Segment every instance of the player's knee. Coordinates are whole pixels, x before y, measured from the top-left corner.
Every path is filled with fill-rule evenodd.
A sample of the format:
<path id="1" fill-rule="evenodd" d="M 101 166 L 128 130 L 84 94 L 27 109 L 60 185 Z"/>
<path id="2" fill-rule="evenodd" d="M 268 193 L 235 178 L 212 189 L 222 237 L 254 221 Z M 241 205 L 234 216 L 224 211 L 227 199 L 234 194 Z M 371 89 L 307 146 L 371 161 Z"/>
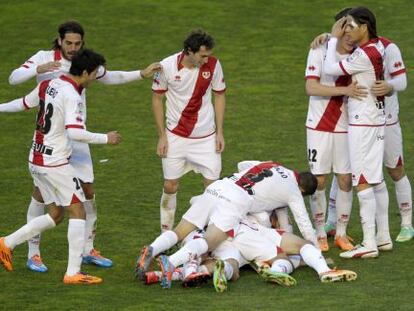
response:
<path id="1" fill-rule="evenodd" d="M 56 225 L 57 225 L 63 221 L 64 217 L 64 209 L 62 208 L 56 207 L 54 208 L 50 208 L 48 212 L 50 217 L 52 218 Z"/>
<path id="2" fill-rule="evenodd" d="M 91 183 L 83 183 L 81 184 L 85 195 L 85 197 L 87 200 L 91 200 L 93 199 L 95 194 L 94 191 L 93 184 Z"/>
<path id="3" fill-rule="evenodd" d="M 318 183 L 317 190 L 324 190 L 326 187 L 326 176 L 324 175 L 318 175 L 316 176 Z"/>
<path id="4" fill-rule="evenodd" d="M 387 170 L 389 174 L 393 181 L 398 181 L 404 177 L 405 175 L 405 173 L 404 166 L 400 165 L 402 166 L 398 166 L 395 168 L 388 168 L 387 166 Z"/>
<path id="5" fill-rule="evenodd" d="M 43 198 L 38 187 L 34 187 L 33 191 L 32 196 L 36 201 L 40 203 L 44 203 Z"/>
<path id="6" fill-rule="evenodd" d="M 337 176 L 338 186 L 341 190 L 347 192 L 351 191 L 352 187 L 352 179 L 351 174 L 338 174 Z"/>
<path id="7" fill-rule="evenodd" d="M 164 183 L 164 192 L 168 194 L 173 194 L 177 192 L 178 191 L 179 181 L 177 180 L 165 180 Z"/>

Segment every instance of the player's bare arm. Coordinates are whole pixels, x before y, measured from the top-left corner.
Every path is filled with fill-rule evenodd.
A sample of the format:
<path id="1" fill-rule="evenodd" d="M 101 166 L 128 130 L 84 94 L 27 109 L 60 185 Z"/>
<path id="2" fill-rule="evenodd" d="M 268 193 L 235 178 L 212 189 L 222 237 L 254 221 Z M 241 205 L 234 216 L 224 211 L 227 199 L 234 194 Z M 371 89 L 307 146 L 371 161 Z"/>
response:
<path id="1" fill-rule="evenodd" d="M 154 91 L 152 99 L 152 106 L 154 117 L 156 124 L 157 130 L 159 137 L 157 145 L 157 149 L 156 152 L 158 156 L 162 157 L 166 157 L 168 149 L 168 143 L 166 134 L 165 130 L 164 119 L 164 106 L 163 102 L 164 94 L 159 94 Z"/>
<path id="2" fill-rule="evenodd" d="M 149 78 L 153 76 L 156 72 L 161 71 L 162 68 L 160 63 L 158 62 L 156 62 L 151 64 L 140 72 L 142 78 Z"/>
<path id="3" fill-rule="evenodd" d="M 57 70 L 61 67 L 61 63 L 58 61 L 53 61 L 37 66 L 36 70 L 37 74 L 40 74 L 52 71 Z"/>
<path id="4" fill-rule="evenodd" d="M 326 43 L 329 38 L 330 38 L 330 34 L 328 33 L 322 33 L 314 38 L 310 45 L 311 50 L 312 49 L 316 49 L 320 46 Z"/>
<path id="5" fill-rule="evenodd" d="M 357 84 L 357 81 L 352 82 L 352 83 L 345 87 L 328 86 L 321 84 L 318 80 L 312 79 L 306 79 L 306 92 L 308 96 L 347 96 L 352 97 L 359 100 L 366 97 L 368 93 L 366 87 Z"/>
<path id="6" fill-rule="evenodd" d="M 224 135 L 223 128 L 224 121 L 225 105 L 225 93 L 215 93 L 215 97 L 214 106 L 215 111 L 216 133 L 216 152 L 220 153 L 224 151 L 225 145 Z"/>

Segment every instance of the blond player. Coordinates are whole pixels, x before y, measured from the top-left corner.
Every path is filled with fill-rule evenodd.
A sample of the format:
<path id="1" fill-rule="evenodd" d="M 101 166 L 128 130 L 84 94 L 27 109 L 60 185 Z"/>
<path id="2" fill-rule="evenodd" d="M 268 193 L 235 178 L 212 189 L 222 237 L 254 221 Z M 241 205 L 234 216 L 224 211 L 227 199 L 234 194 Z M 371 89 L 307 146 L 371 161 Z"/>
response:
<path id="1" fill-rule="evenodd" d="M 84 28 L 76 21 L 68 21 L 61 24 L 58 28 L 58 37 L 54 42 L 53 50 L 43 50 L 38 52 L 27 60 L 23 65 L 12 72 L 9 78 L 10 84 L 14 85 L 22 83 L 36 76 L 37 83 L 47 80 L 60 77 L 61 75 L 69 72 L 72 58 L 84 45 Z M 95 249 L 94 244 L 97 215 L 97 207 L 95 201 L 93 165 L 91 156 L 88 144 L 81 142 L 74 141 L 72 155 L 70 160 L 77 173 L 86 197 L 84 205 L 86 213 L 86 241 L 83 253 L 83 263 L 91 263 L 103 267 L 108 267 L 112 266 L 112 261 L 102 256 L 99 251 Z M 159 69 L 159 64 L 155 63 L 148 66 L 145 70 L 139 71 L 108 71 L 102 66 L 98 68 L 97 77 L 98 81 L 105 84 L 119 84 L 139 80 L 145 77 L 150 77 L 155 71 Z M 42 262 L 39 245 L 40 241 L 40 236 L 35 236 L 27 242 L 29 243 L 27 266 L 30 270 L 38 272 L 47 272 L 47 267 Z M 31 202 L 28 208 L 27 221 L 44 214 L 45 205 L 39 191 L 35 186 L 32 196 Z M 82 93 L 84 101 L 86 94 Z M 85 113 L 85 123 L 86 121 L 86 111 Z"/>
<path id="2" fill-rule="evenodd" d="M 90 132 L 85 129 L 85 103 L 82 96 L 82 90 L 95 80 L 98 67 L 105 64 L 104 58 L 90 50 L 85 49 L 77 53 L 73 58 L 69 73 L 56 79 L 43 81 L 27 96 L 10 102 L 1 106 L 11 110 L 21 110 L 28 108 L 38 107 L 36 126 L 29 158 L 29 167 L 34 183 L 39 190 L 48 208 L 48 213 L 34 218 L 18 230 L 11 234 L 0 238 L 0 261 L 8 271 L 12 271 L 12 251 L 17 245 L 46 230 L 54 227 L 62 221 L 66 210 L 69 215 L 68 239 L 69 247 L 69 253 L 68 266 L 63 280 L 65 284 L 93 284 L 102 282 L 102 279 L 82 273 L 80 269 L 85 238 L 85 212 L 82 203 L 86 200 L 76 171 L 69 162 L 72 150 L 72 140 L 98 144 L 119 144 L 121 137 L 117 132 L 110 132 L 106 134 L 99 134 Z"/>
<path id="3" fill-rule="evenodd" d="M 353 184 L 356 188 L 360 205 L 360 214 L 364 238 L 362 244 L 349 251 L 341 253 L 341 257 L 350 258 L 370 258 L 379 256 L 376 239 L 376 213 L 388 214 L 388 193 L 383 178 L 382 168 L 384 149 L 385 113 L 384 108 L 384 98 L 375 96 L 371 91 L 366 98 L 360 101 L 349 97 L 348 108 L 348 118 L 349 122 L 348 135 Z M 377 80 L 383 80 L 383 68 L 384 46 L 377 36 L 375 16 L 367 8 L 359 7 L 349 11 L 347 19 L 343 18 L 336 22 L 332 29 L 332 37 L 328 43 L 328 48 L 324 72 L 331 75 L 340 74 L 352 75 L 353 80 L 366 87 L 370 90 Z M 335 55 L 337 41 L 346 33 L 359 46 L 349 57 L 337 63 Z M 388 223 L 378 223 L 378 230 L 384 240 L 390 240 Z"/>
<path id="4" fill-rule="evenodd" d="M 179 179 L 190 170 L 201 173 L 204 178 L 204 186 L 206 187 L 219 178 L 221 170 L 221 153 L 224 149 L 223 123 L 225 106 L 225 84 L 222 68 L 219 60 L 211 55 L 214 44 L 213 38 L 204 31 L 194 31 L 185 39 L 183 50 L 166 58 L 161 61 L 162 71 L 155 75 L 152 87 L 153 92 L 152 105 L 159 138 L 157 146 L 157 154 L 161 157 L 164 177 L 164 185 L 160 205 L 161 231 L 172 230 L 174 223 Z M 166 99 L 166 112 L 164 118 L 164 95 Z M 214 107 L 211 101 L 214 93 Z"/>

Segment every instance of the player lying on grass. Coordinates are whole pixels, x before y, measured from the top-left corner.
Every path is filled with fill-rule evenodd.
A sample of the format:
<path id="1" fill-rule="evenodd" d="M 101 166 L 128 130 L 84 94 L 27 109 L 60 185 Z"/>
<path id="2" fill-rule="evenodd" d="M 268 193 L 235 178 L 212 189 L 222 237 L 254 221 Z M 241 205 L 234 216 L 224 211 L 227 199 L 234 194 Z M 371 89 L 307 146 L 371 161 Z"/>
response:
<path id="1" fill-rule="evenodd" d="M 176 269 L 172 276 L 173 280 L 181 279 L 184 286 L 191 287 L 204 283 L 209 276 L 213 275 L 213 283 L 216 291 L 221 292 L 227 290 L 227 280 L 236 281 L 239 276 L 239 268 L 250 263 L 265 280 L 285 286 L 296 286 L 296 280 L 289 275 L 293 270 L 299 266 L 302 258 L 305 264 L 314 269 L 318 274 L 321 282 L 352 281 L 357 278 L 356 272 L 347 270 L 333 270 L 329 268 L 320 250 L 308 242 L 293 234 L 262 226 L 256 222 L 254 218 L 249 217 L 242 220 L 234 238 L 229 238 L 218 246 L 211 254 L 214 259 L 210 258 L 202 265 L 198 267 L 201 257 L 193 257 L 185 264 L 180 275 Z M 145 273 L 145 284 L 162 280 L 162 273 L 158 271 Z M 201 229 L 193 232 L 184 239 L 184 244 L 193 239 L 204 238 L 204 233 Z M 149 257 L 140 259 L 141 262 L 149 262 Z M 272 219 L 272 224 L 277 222 Z M 274 219 L 275 213 L 271 213 Z"/>

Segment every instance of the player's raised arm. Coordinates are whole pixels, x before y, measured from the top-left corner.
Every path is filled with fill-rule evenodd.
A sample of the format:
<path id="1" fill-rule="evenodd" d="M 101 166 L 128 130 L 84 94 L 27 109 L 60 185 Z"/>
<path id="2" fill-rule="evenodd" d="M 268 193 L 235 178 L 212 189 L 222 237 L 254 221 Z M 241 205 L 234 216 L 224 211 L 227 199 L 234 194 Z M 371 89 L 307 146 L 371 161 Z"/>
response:
<path id="1" fill-rule="evenodd" d="M 9 113 L 18 112 L 30 109 L 38 106 L 39 104 L 39 99 L 38 95 L 39 91 L 39 84 L 37 87 L 30 92 L 27 96 L 17 99 L 11 101 L 7 103 L 1 104 L 0 105 L 0 113 L 4 112 L 5 113 Z"/>
<path id="2" fill-rule="evenodd" d="M 156 72 L 161 71 L 161 66 L 158 62 L 150 64 L 147 68 L 142 70 L 130 71 L 107 71 L 103 68 L 100 68 L 96 79 L 104 84 L 111 84 L 113 85 L 118 84 L 122 84 L 151 77 Z"/>

